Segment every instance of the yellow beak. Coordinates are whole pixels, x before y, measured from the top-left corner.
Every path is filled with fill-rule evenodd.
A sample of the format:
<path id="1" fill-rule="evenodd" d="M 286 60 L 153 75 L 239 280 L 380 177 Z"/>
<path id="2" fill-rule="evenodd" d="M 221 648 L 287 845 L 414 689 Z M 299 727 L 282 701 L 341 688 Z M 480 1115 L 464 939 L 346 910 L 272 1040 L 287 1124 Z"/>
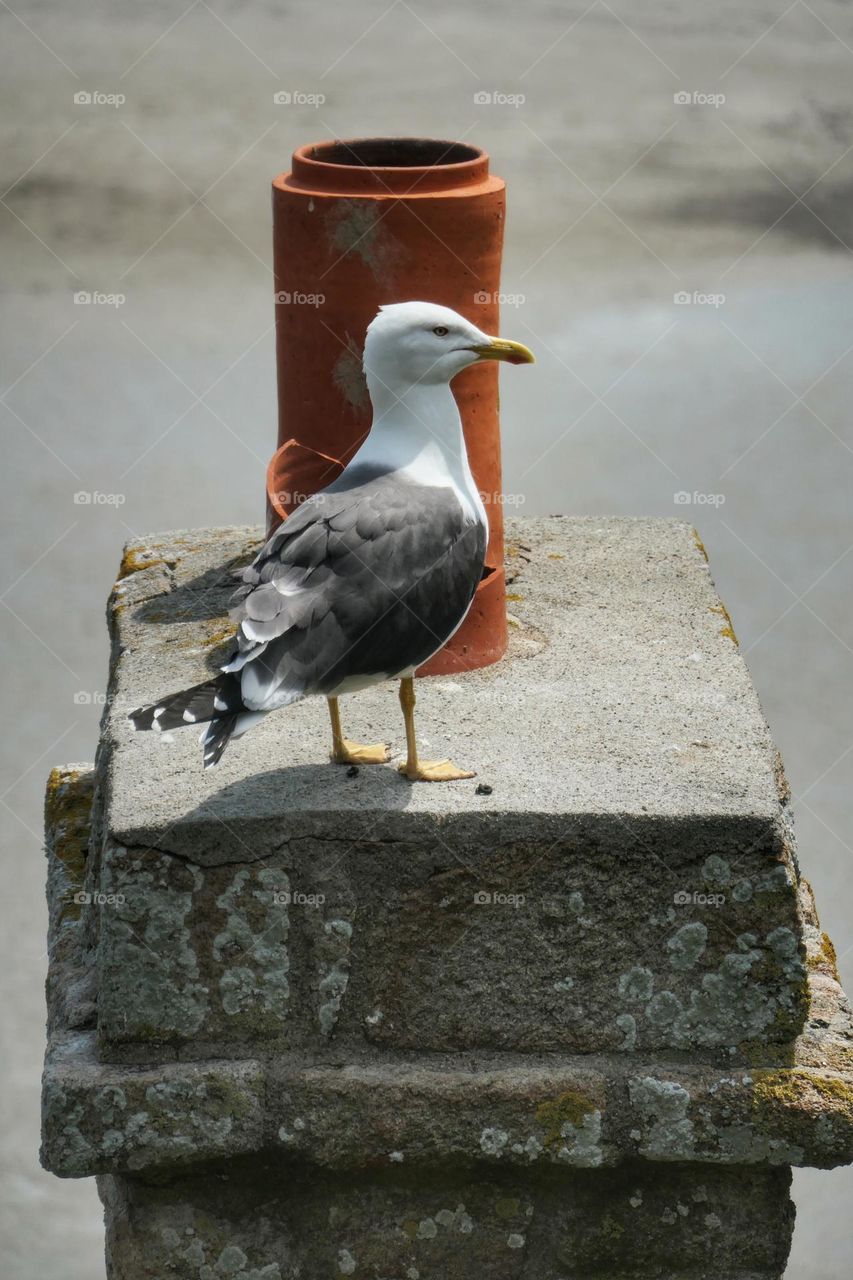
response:
<path id="1" fill-rule="evenodd" d="M 532 352 L 527 347 L 520 343 L 504 339 L 495 338 L 487 344 L 471 347 L 480 359 L 506 361 L 514 364 L 535 363 L 535 358 Z"/>

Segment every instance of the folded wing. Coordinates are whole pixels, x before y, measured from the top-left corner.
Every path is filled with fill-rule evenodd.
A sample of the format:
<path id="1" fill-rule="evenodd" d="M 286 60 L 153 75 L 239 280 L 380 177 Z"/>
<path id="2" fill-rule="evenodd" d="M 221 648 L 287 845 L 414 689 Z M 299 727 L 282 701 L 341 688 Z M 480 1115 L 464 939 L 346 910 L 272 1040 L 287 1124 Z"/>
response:
<path id="1" fill-rule="evenodd" d="M 234 597 L 232 616 L 238 623 L 238 650 L 224 670 L 240 673 L 243 702 L 251 709 L 270 710 L 310 694 L 332 694 L 347 681 L 394 675 L 421 664 L 444 644 L 466 613 L 482 573 L 486 540 L 485 526 L 470 520 L 453 489 L 419 485 L 395 473 L 358 475 L 345 473 L 335 484 L 304 502 L 279 528 L 243 576 L 243 584 Z"/>

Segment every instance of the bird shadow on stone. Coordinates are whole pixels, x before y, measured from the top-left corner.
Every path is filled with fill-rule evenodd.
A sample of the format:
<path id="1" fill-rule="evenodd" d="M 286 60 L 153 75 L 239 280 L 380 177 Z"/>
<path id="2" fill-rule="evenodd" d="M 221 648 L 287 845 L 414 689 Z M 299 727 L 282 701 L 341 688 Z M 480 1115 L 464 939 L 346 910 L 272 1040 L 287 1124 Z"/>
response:
<path id="1" fill-rule="evenodd" d="M 187 635 L 173 641 L 179 647 L 205 650 L 204 659 L 208 670 L 216 673 L 229 658 L 234 648 L 236 625 L 229 615 L 230 601 L 239 584 L 239 572 L 252 558 L 247 553 L 210 569 L 164 593 L 144 602 L 133 613 L 134 622 L 175 627 L 184 624 L 193 624 Z"/>
<path id="2" fill-rule="evenodd" d="M 203 572 L 165 592 L 147 600 L 136 609 L 132 617 L 138 622 L 172 625 L 192 621 L 227 621 L 230 600 L 240 583 L 239 574 L 252 560 L 254 552 L 253 548 Z"/>
<path id="3" fill-rule="evenodd" d="M 206 833 L 213 837 L 211 842 L 227 850 L 221 861 L 241 860 L 244 853 L 247 863 L 269 855 L 268 838 L 270 823 L 280 818 L 287 821 L 281 832 L 283 840 L 289 827 L 296 835 L 310 837 L 312 825 L 322 829 L 328 840 L 328 814 L 335 813 L 342 815 L 341 841 L 367 840 L 381 813 L 404 810 L 411 802 L 413 785 L 399 773 L 396 760 L 383 765 L 358 766 L 355 774 L 349 766 L 323 762 L 287 765 L 233 781 L 210 795 L 181 819 L 206 846 Z M 263 848 L 253 849 L 253 827 L 264 832 Z M 346 822 L 349 815 L 365 817 L 364 833 L 360 835 L 358 824 Z"/>

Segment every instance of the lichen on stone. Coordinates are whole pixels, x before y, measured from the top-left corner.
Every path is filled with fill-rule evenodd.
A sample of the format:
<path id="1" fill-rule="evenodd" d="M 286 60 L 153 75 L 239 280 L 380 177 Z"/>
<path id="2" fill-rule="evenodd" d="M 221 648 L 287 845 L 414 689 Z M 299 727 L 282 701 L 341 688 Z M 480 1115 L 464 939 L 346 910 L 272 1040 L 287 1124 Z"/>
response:
<path id="1" fill-rule="evenodd" d="M 651 997 L 654 985 L 654 977 L 651 970 L 643 966 L 635 966 L 621 975 L 618 980 L 618 994 L 624 999 L 630 1002 L 638 1003 L 647 1001 Z"/>
<path id="2" fill-rule="evenodd" d="M 673 968 L 681 971 L 693 969 L 705 950 L 708 936 L 707 926 L 702 921 L 693 921 L 684 925 L 667 940 L 667 947 L 670 953 L 670 962 Z"/>
<path id="3" fill-rule="evenodd" d="M 288 906 L 290 883 L 285 873 L 279 869 L 242 867 L 236 872 L 214 903 L 225 918 L 212 938 L 211 950 L 219 977 L 218 984 L 222 1009 L 229 1018 L 239 1017 L 247 1029 L 263 1037 L 279 1033 L 288 1015 L 290 961 L 287 948 L 289 929 Z"/>
<path id="4" fill-rule="evenodd" d="M 763 947 L 753 933 L 739 934 L 736 950 L 724 954 L 715 971 L 703 973 L 699 984 L 683 998 L 670 991 L 659 992 L 649 1001 L 645 1011 L 646 1017 L 666 1044 L 681 1049 L 740 1044 L 770 1038 L 781 1043 L 789 1039 L 804 1019 L 807 1002 L 807 991 L 796 939 L 791 930 L 781 926 L 769 935 Z"/>
<path id="5" fill-rule="evenodd" d="M 744 904 L 752 898 L 753 894 L 753 886 L 750 878 L 742 878 L 736 882 L 732 888 L 731 893 L 733 900 L 739 904 Z"/>
<path id="6" fill-rule="evenodd" d="M 818 948 L 807 955 L 807 964 L 809 969 L 826 972 L 840 985 L 840 976 L 838 971 L 836 951 L 830 938 L 826 932 L 821 932 Z"/>
<path id="7" fill-rule="evenodd" d="M 111 1037 L 162 1040 L 194 1033 L 202 1026 L 209 1009 L 209 992 L 201 976 L 200 966 L 188 920 L 193 909 L 194 898 L 203 881 L 200 869 L 146 849 L 141 855 L 115 845 L 106 849 L 101 874 L 103 892 L 114 897 L 114 904 L 102 916 L 100 940 L 102 965 L 110 975 L 110 982 L 102 987 L 100 1002 L 100 1029 Z"/>
<path id="8" fill-rule="evenodd" d="M 88 771 L 65 767 L 51 769 L 46 786 L 44 813 L 49 852 L 60 868 L 62 883 L 56 885 L 56 895 L 54 924 L 57 928 L 66 920 L 78 920 L 81 913 L 81 903 L 76 900 L 84 886 L 91 822 L 94 779 Z"/>
<path id="9" fill-rule="evenodd" d="M 347 1276 L 351 1275 L 356 1271 L 357 1265 L 356 1259 L 349 1249 L 345 1248 L 341 1248 L 338 1252 L 337 1259 L 337 1267 L 339 1274 Z"/>
<path id="10" fill-rule="evenodd" d="M 732 877 L 731 867 L 728 861 L 716 854 L 712 854 L 703 862 L 702 872 L 705 882 L 718 887 L 725 887 L 730 884 Z"/>
<path id="11" fill-rule="evenodd" d="M 560 1140 L 564 1123 L 575 1127 L 580 1126 L 585 1118 L 596 1110 L 596 1102 L 578 1089 L 565 1090 L 557 1098 L 540 1103 L 535 1113 L 537 1123 L 544 1131 L 543 1143 L 547 1148 Z"/>
<path id="12" fill-rule="evenodd" d="M 623 1043 L 617 1048 L 621 1052 L 632 1052 L 635 1050 L 637 1041 L 637 1027 L 636 1020 L 633 1015 L 626 1013 L 621 1013 L 615 1019 L 616 1025 L 623 1034 Z"/>
<path id="13" fill-rule="evenodd" d="M 330 971 L 321 978 L 319 985 L 320 1002 L 318 1010 L 318 1019 L 321 1032 L 324 1036 L 330 1036 L 334 1029 L 349 979 L 349 960 L 341 957 L 333 966 Z"/>
<path id="14" fill-rule="evenodd" d="M 596 1167 L 603 1162 L 603 1153 L 600 1145 L 601 1135 L 601 1112 L 595 1100 L 577 1088 L 564 1091 L 557 1098 L 540 1103 L 535 1112 L 536 1121 L 543 1133 L 542 1144 L 551 1156 L 560 1162 L 582 1167 Z"/>
<path id="15" fill-rule="evenodd" d="M 658 1158 L 673 1159 L 690 1159 L 695 1151 L 694 1127 L 688 1115 L 691 1094 L 679 1083 L 646 1076 L 629 1081 L 629 1090 L 632 1106 L 639 1112 L 644 1124 L 639 1152 Z"/>
<path id="16" fill-rule="evenodd" d="M 481 1133 L 479 1142 L 480 1148 L 485 1155 L 499 1156 L 509 1140 L 509 1135 L 506 1131 L 494 1128 L 486 1128 Z"/>
<path id="17" fill-rule="evenodd" d="M 136 573 L 158 566 L 163 566 L 169 569 L 174 569 L 178 562 L 175 558 L 167 559 L 157 555 L 154 550 L 138 544 L 128 543 L 125 547 L 119 568 L 117 582 Z"/>

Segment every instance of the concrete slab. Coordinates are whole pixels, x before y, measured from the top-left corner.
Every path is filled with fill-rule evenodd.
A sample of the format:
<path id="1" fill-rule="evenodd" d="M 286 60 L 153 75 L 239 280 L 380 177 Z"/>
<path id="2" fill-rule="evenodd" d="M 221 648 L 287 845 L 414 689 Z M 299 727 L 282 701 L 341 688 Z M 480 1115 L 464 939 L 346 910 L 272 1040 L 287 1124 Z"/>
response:
<path id="1" fill-rule="evenodd" d="M 188 730 L 160 737 L 134 733 L 126 713 L 141 702 L 204 678 L 225 658 L 230 630 L 225 611 L 233 571 L 258 546 L 258 531 L 250 528 L 153 535 L 129 544 L 111 608 L 115 655 L 102 753 L 110 777 L 107 824 L 118 843 L 151 845 L 204 863 L 252 861 L 297 838 L 339 836 L 342 814 L 352 838 L 406 839 L 414 832 L 458 827 L 492 840 L 495 822 L 522 830 L 534 814 L 542 832 L 586 831 L 612 837 L 615 819 L 674 821 L 716 819 L 771 824 L 781 813 L 777 755 L 697 537 L 682 521 L 556 518 L 510 522 L 511 561 L 520 573 L 511 589 L 514 645 L 506 662 L 462 677 L 425 680 L 419 688 L 418 728 L 425 750 L 454 756 L 477 770 L 479 780 L 438 787 L 408 785 L 392 767 L 363 769 L 356 779 L 329 765 L 326 708 L 317 700 L 272 715 L 227 751 L 219 767 L 204 776 L 195 734 Z M 352 736 L 379 734 L 401 746 L 402 729 L 393 686 L 383 686 L 344 700 L 345 725 Z M 535 548 L 529 562 L 516 552 L 519 544 Z M 487 798 L 477 792 L 478 781 L 493 788 Z"/>

